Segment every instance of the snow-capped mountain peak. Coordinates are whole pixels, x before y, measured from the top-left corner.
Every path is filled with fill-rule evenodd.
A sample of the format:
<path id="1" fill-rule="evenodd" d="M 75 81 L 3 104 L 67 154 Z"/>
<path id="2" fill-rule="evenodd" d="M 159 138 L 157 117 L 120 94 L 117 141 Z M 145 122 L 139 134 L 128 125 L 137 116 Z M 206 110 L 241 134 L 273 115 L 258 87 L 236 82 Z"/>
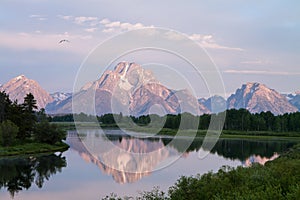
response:
<path id="1" fill-rule="evenodd" d="M 43 108 L 49 103 L 53 101 L 53 99 L 49 94 L 49 93 L 42 88 L 37 82 L 31 79 L 28 79 L 25 75 L 21 75 L 12 79 L 8 82 L 0 87 L 0 91 L 5 91 L 9 96 L 12 101 L 16 100 L 20 103 L 24 103 L 24 98 L 28 93 L 32 93 L 36 99 L 38 108 Z"/>
<path id="2" fill-rule="evenodd" d="M 268 88 L 266 85 L 258 83 L 254 83 L 250 83 L 244 84 L 241 88 L 237 89 L 235 93 L 230 96 L 227 101 L 227 105 L 229 109 L 235 108 L 237 109 L 244 108 L 248 110 L 253 113 L 257 113 L 269 111 L 276 115 L 281 114 L 295 112 L 299 109 L 292 105 L 288 101 L 285 96 L 282 95 L 273 89 Z"/>

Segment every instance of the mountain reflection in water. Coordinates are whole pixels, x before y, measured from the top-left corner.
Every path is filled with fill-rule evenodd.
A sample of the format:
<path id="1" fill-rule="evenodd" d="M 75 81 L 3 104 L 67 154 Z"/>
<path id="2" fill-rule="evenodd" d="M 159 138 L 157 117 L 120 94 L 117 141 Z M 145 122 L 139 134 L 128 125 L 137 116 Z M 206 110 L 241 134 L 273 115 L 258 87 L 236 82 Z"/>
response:
<path id="1" fill-rule="evenodd" d="M 276 152 L 281 152 L 296 144 L 289 141 L 262 141 L 238 139 L 220 139 L 216 144 L 212 150 L 201 147 L 203 140 L 201 139 L 195 139 L 191 144 L 188 149 L 185 148 L 190 139 L 186 138 L 182 138 L 171 143 L 172 138 L 157 137 L 141 138 L 132 137 L 122 134 L 115 134 L 119 132 L 115 130 L 108 130 L 100 133 L 96 130 L 84 130 L 80 132 L 80 138 L 76 131 L 69 131 L 67 142 L 73 150 L 77 151 L 84 160 L 92 163 L 98 166 L 103 173 L 111 175 L 116 182 L 122 184 L 135 182 L 146 176 L 150 175 L 152 171 L 157 169 L 171 160 L 177 156 L 188 157 L 190 152 L 197 152 L 201 149 L 205 151 L 210 151 L 211 154 L 215 154 L 231 160 L 239 160 L 243 166 L 249 166 L 255 162 L 262 164 L 279 156 Z M 116 147 L 103 151 L 103 144 L 110 143 Z M 139 158 L 132 155 L 138 153 L 146 153 L 146 156 Z M 102 150 L 97 151 L 97 147 Z"/>
<path id="2" fill-rule="evenodd" d="M 99 167 L 102 172 L 112 175 L 113 179 L 118 183 L 130 183 L 139 180 L 143 177 L 149 175 L 154 168 L 169 157 L 176 154 L 176 151 L 165 148 L 164 144 L 161 140 L 155 139 L 142 139 L 134 138 L 118 135 L 105 135 L 109 140 L 106 139 L 93 134 L 93 131 L 89 132 L 89 141 L 82 142 L 87 138 L 81 136 L 80 138 L 75 132 L 69 132 L 67 142 L 70 146 L 70 148 L 76 150 L 85 161 L 93 163 Z M 104 152 L 97 154 L 97 148 L 92 151 L 86 149 L 91 146 L 91 142 L 97 145 L 97 141 L 105 142 L 109 143 L 112 142 L 115 148 L 108 149 Z M 135 156 L 139 153 L 146 154 L 140 158 Z M 108 165 L 104 163 L 110 163 Z"/>

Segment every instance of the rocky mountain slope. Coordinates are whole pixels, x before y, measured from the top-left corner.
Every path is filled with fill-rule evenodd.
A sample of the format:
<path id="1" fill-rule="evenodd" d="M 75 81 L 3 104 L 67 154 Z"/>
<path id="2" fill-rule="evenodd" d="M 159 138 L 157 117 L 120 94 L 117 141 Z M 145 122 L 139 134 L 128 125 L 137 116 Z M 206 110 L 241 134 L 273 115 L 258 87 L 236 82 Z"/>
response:
<path id="1" fill-rule="evenodd" d="M 294 106 L 287 100 L 285 96 L 272 89 L 269 88 L 263 84 L 257 83 L 249 83 L 242 85 L 242 87 L 236 90 L 235 94 L 232 94 L 227 100 L 227 105 L 228 109 L 237 108 L 235 109 L 244 108 L 248 110 L 253 113 L 259 113 L 265 111 L 270 111 L 274 114 L 277 115 L 281 114 L 295 112 L 299 110 Z"/>
<path id="2" fill-rule="evenodd" d="M 87 100 L 92 96 L 95 100 L 95 105 L 96 113 L 99 115 L 112 112 L 117 113 L 121 112 L 126 115 L 140 115 L 152 113 L 166 114 L 170 113 L 174 114 L 184 112 L 189 112 L 195 114 L 200 114 L 210 111 L 203 105 L 198 103 L 197 99 L 187 90 L 175 91 L 165 87 L 156 79 L 151 71 L 144 69 L 139 65 L 135 63 L 121 62 L 113 70 L 104 72 L 101 78 L 91 83 L 87 83 L 79 92 L 73 95 L 74 104 L 77 109 L 75 112 L 79 112 L 92 113 L 94 108 Z M 70 98 L 61 102 L 51 110 L 47 110 L 50 112 L 63 113 L 68 113 L 72 111 L 72 99 Z"/>
<path id="3" fill-rule="evenodd" d="M 53 98 L 49 95 L 50 94 L 46 91 L 34 80 L 29 79 L 23 75 L 18 76 L 12 79 L 8 82 L 0 87 L 0 91 L 5 91 L 9 96 L 12 101 L 16 100 L 20 103 L 24 103 L 24 98 L 28 93 L 32 93 L 34 96 L 37 102 L 38 109 L 43 108 L 49 103 L 53 101 Z"/>

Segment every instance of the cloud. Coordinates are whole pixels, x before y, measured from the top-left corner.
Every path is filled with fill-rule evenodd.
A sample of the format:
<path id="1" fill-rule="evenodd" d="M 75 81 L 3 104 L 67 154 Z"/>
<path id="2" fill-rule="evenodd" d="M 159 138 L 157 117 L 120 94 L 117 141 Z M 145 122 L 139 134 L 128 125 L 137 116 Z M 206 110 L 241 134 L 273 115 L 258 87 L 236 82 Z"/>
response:
<path id="1" fill-rule="evenodd" d="M 69 15 L 57 15 L 57 17 L 61 18 L 59 19 L 68 20 L 66 21 L 73 19 L 73 16 Z"/>
<path id="2" fill-rule="evenodd" d="M 106 24 L 110 23 L 110 20 L 106 18 L 103 19 L 99 22 L 102 24 Z"/>
<path id="3" fill-rule="evenodd" d="M 193 34 L 190 35 L 186 34 L 181 34 L 175 31 L 170 31 L 165 34 L 168 39 L 176 41 L 185 40 L 188 38 L 198 43 L 198 44 L 204 48 L 215 49 L 228 50 L 239 51 L 243 51 L 243 49 L 234 47 L 229 47 L 218 44 L 214 39 L 212 35 Z"/>
<path id="4" fill-rule="evenodd" d="M 188 36 L 191 40 L 193 40 L 197 42 L 203 47 L 205 48 L 216 49 L 230 50 L 237 51 L 243 51 L 243 49 L 236 47 L 230 47 L 221 45 L 217 43 L 214 39 L 212 35 L 205 35 L 197 34 L 193 34 Z"/>
<path id="5" fill-rule="evenodd" d="M 136 23 L 134 24 L 126 22 L 114 21 L 110 21 L 109 19 L 105 18 L 100 21 L 100 22 L 104 27 L 105 28 L 101 31 L 104 33 L 115 33 L 127 31 L 144 28 L 155 27 L 153 26 L 145 26 L 144 24 L 140 23 Z"/>
<path id="6" fill-rule="evenodd" d="M 47 18 L 38 18 L 38 20 L 42 21 L 47 20 Z"/>
<path id="7" fill-rule="evenodd" d="M 28 17 L 32 18 L 42 21 L 47 20 L 47 17 L 45 15 L 41 15 L 33 14 Z"/>
<path id="8" fill-rule="evenodd" d="M 93 26 L 99 25 L 99 24 L 103 26 L 102 32 L 108 34 L 114 34 L 132 30 L 144 28 L 154 28 L 154 26 L 152 25 L 148 26 L 138 22 L 139 23 L 133 23 L 117 21 L 111 21 L 111 20 L 107 18 L 103 18 L 102 20 L 99 20 L 98 17 L 90 17 L 84 16 L 76 17 L 59 15 L 60 18 L 67 20 L 73 19 L 75 24 L 82 25 L 88 25 L 92 26 L 94 28 L 87 28 L 83 30 L 90 33 L 91 33 L 96 31 L 97 29 Z M 212 49 L 230 50 L 235 51 L 243 51 L 243 49 L 236 47 L 230 47 L 222 45 L 217 43 L 214 38 L 213 35 L 192 34 L 190 35 L 186 35 L 187 37 L 201 45 L 202 47 Z M 172 40 L 178 41 L 184 39 L 184 38 L 185 37 L 180 34 L 176 34 L 178 33 L 171 31 L 167 33 L 166 37 Z"/>
<path id="9" fill-rule="evenodd" d="M 228 70 L 224 70 L 223 73 L 238 74 L 259 75 L 300 75 L 300 72 L 294 72 L 278 71 L 274 71 L 258 70 L 235 70 L 232 69 Z"/>
<path id="10" fill-rule="evenodd" d="M 98 28 L 88 28 L 83 30 L 86 30 L 84 31 L 91 33 L 95 32 Z"/>
<path id="11" fill-rule="evenodd" d="M 88 23 L 89 25 L 94 26 L 98 24 L 99 22 L 97 21 L 99 21 L 97 17 L 89 17 L 82 16 L 78 17 L 75 17 L 74 19 L 74 23 L 81 25 Z"/>
<path id="12" fill-rule="evenodd" d="M 32 18 L 36 18 L 43 17 L 43 15 L 39 15 L 33 14 L 28 17 Z"/>
<path id="13" fill-rule="evenodd" d="M 112 28 L 107 28 L 102 31 L 104 33 L 112 33 L 116 30 Z"/>
<path id="14" fill-rule="evenodd" d="M 185 34 L 182 34 L 175 31 L 169 31 L 165 33 L 165 37 L 170 40 L 180 41 L 182 40 L 186 40 L 187 38 Z"/>
<path id="15" fill-rule="evenodd" d="M 96 26 L 97 25 L 100 23 L 98 18 L 97 17 L 83 16 L 79 16 L 75 17 L 71 15 L 57 15 L 58 18 L 68 21 L 73 21 L 75 24 L 80 25 Z"/>
<path id="16" fill-rule="evenodd" d="M 252 60 L 250 61 L 242 61 L 241 64 L 245 64 L 256 65 L 262 65 L 271 64 L 272 62 L 268 60 Z"/>
<path id="17" fill-rule="evenodd" d="M 99 19 L 98 17 L 86 16 L 82 16 L 60 15 L 56 15 L 61 19 L 68 21 L 71 21 L 76 24 L 81 26 L 83 25 L 88 27 L 82 30 L 86 31 L 84 32 L 93 33 L 98 29 L 102 29 L 102 33 L 109 34 L 115 34 L 128 31 L 145 28 L 154 28 L 153 24 L 149 26 L 139 22 L 135 23 L 124 22 L 118 21 L 113 21 L 107 18 Z M 196 33 L 185 36 L 176 32 L 171 31 L 166 34 L 166 38 L 176 41 L 183 40 L 189 38 L 196 42 L 204 48 L 236 51 L 243 51 L 243 49 L 236 47 L 230 47 L 222 45 L 216 42 L 213 35 L 205 35 Z M 42 15 L 32 15 L 29 17 L 36 18 L 42 18 Z"/>

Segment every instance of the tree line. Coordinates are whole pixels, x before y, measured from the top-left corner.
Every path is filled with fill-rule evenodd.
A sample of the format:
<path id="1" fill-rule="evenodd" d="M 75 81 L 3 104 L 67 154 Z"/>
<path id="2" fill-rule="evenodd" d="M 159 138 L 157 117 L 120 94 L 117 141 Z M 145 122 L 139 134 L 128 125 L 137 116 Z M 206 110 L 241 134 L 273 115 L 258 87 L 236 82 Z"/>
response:
<path id="1" fill-rule="evenodd" d="M 0 146 L 11 146 L 17 144 L 21 144 L 27 142 L 38 142 L 52 144 L 59 142 L 66 137 L 65 132 L 61 130 L 54 124 L 50 124 L 44 109 L 38 111 L 37 108 L 36 101 L 31 93 L 27 94 L 24 99 L 24 103 L 19 104 L 17 100 L 11 101 L 8 95 L 4 92 L 0 92 Z"/>
<path id="2" fill-rule="evenodd" d="M 257 113 L 251 113 L 245 109 L 231 109 L 226 111 L 226 116 L 224 125 L 223 130 L 248 131 L 261 131 L 284 132 L 300 132 L 300 112 L 292 113 L 288 113 L 281 115 L 276 116 L 269 111 L 265 112 Z M 209 126 L 211 119 L 212 115 L 219 115 L 217 114 L 204 114 L 200 116 L 195 116 L 189 113 L 177 114 L 178 115 L 169 114 L 165 116 L 161 116 L 153 114 L 149 115 L 137 116 L 125 116 L 121 113 L 117 114 L 105 114 L 97 117 L 98 121 L 103 124 L 119 124 L 134 123 L 143 126 L 149 125 L 154 126 L 161 123 L 159 122 L 164 122 L 163 127 L 171 129 L 187 128 L 194 127 L 195 124 L 198 124 L 198 129 L 203 130 L 207 130 Z M 91 121 L 96 118 L 92 116 L 81 113 L 75 115 L 70 114 L 62 116 L 55 116 L 51 118 L 52 121 L 69 122 L 74 121 L 74 116 L 76 120 L 81 121 Z M 182 126 L 183 123 L 186 126 Z M 184 123 L 181 121 L 184 120 Z"/>

